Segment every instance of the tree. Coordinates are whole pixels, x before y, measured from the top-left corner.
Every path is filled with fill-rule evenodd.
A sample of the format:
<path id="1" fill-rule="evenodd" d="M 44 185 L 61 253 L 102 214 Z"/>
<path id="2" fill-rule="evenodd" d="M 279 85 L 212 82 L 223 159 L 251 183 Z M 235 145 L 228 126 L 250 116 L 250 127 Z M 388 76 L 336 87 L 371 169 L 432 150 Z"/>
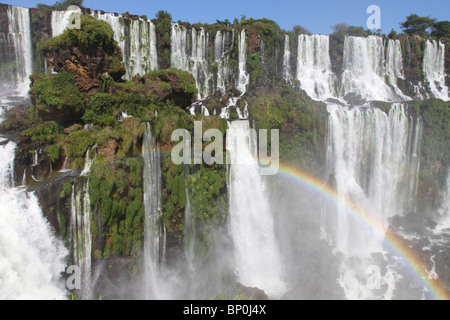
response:
<path id="1" fill-rule="evenodd" d="M 331 27 L 331 28 L 334 32 L 346 34 L 349 27 L 346 23 L 340 23 Z"/>
<path id="2" fill-rule="evenodd" d="M 359 37 L 368 36 L 372 34 L 373 33 L 369 30 L 365 31 L 363 27 L 351 26 L 350 26 L 345 23 L 340 23 L 331 27 L 335 33 L 342 34 L 349 36 L 361 36 Z"/>
<path id="3" fill-rule="evenodd" d="M 159 10 L 156 14 L 156 18 L 159 20 L 167 20 L 171 21 L 172 19 L 172 17 L 170 13 L 166 11 L 163 10 Z"/>
<path id="4" fill-rule="evenodd" d="M 397 39 L 398 37 L 397 32 L 392 28 L 389 34 L 388 33 L 388 38 L 391 39 Z"/>
<path id="5" fill-rule="evenodd" d="M 436 20 L 429 17 L 421 17 L 415 14 L 412 14 L 407 17 L 405 22 L 400 23 L 400 27 L 403 29 L 406 34 L 411 35 L 418 35 L 422 37 L 429 37 L 430 33 L 428 32 L 432 30 Z"/>
<path id="6" fill-rule="evenodd" d="M 304 27 L 300 25 L 297 25 L 293 27 L 293 30 L 296 35 L 305 34 L 311 34 L 311 32 L 307 29 Z"/>
<path id="7" fill-rule="evenodd" d="M 434 23 L 432 33 L 431 31 L 431 36 L 434 37 L 439 40 L 443 40 L 450 41 L 450 21 L 441 21 Z"/>
<path id="8" fill-rule="evenodd" d="M 66 0 L 62 1 L 58 1 L 54 4 L 53 5 L 49 5 L 38 3 L 37 6 L 39 8 L 44 8 L 42 9 L 61 11 L 66 10 L 69 6 L 73 5 L 77 6 L 81 8 L 83 3 L 83 0 Z"/>

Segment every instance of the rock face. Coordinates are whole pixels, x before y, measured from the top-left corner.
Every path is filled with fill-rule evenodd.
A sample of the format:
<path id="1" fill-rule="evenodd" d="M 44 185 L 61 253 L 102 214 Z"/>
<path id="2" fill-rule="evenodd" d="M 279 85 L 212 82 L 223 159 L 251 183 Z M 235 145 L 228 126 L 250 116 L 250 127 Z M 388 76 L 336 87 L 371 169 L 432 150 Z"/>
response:
<path id="1" fill-rule="evenodd" d="M 98 86 L 98 81 L 95 73 L 101 70 L 99 64 L 101 62 L 101 58 L 97 57 L 89 57 L 81 52 L 79 48 L 73 48 L 64 50 L 50 51 L 45 52 L 45 56 L 56 72 L 61 72 L 65 71 L 74 74 L 77 87 L 84 92 L 88 92 L 92 89 Z"/>
<path id="2" fill-rule="evenodd" d="M 80 90 L 82 92 L 88 93 L 99 87 L 98 74 L 105 74 L 111 65 L 106 63 L 105 54 L 100 48 L 88 48 L 84 49 L 76 47 L 72 48 L 67 47 L 55 50 L 45 50 L 44 55 L 56 72 L 68 72 L 74 75 L 76 85 Z M 120 75 L 116 75 L 117 78 Z"/>
<path id="3" fill-rule="evenodd" d="M 90 93 L 98 89 L 99 85 L 99 75 L 109 74 L 116 81 L 122 78 L 126 71 L 122 61 L 123 55 L 114 38 L 114 34 L 110 26 L 105 22 L 97 20 L 93 17 L 85 14 L 81 19 L 81 30 L 67 29 L 66 32 L 60 35 L 40 44 L 40 48 L 44 56 L 56 72 L 67 72 L 73 74 L 75 78 L 75 82 L 80 91 L 84 93 Z"/>

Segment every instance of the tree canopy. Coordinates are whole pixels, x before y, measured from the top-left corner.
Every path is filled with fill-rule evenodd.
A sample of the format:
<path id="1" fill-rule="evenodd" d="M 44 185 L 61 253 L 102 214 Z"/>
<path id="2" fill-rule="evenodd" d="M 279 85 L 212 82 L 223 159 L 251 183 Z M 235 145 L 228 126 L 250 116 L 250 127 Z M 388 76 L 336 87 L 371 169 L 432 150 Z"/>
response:
<path id="1" fill-rule="evenodd" d="M 422 37 L 428 37 L 436 21 L 436 20 L 429 17 L 421 17 L 416 14 L 412 14 L 407 17 L 405 22 L 399 23 L 404 32 L 409 35 L 418 35 Z"/>
<path id="2" fill-rule="evenodd" d="M 441 21 L 434 23 L 432 33 L 431 31 L 431 36 L 436 38 L 442 40 L 450 41 L 450 21 Z"/>
<path id="3" fill-rule="evenodd" d="M 81 8 L 83 3 L 83 0 L 66 0 L 62 1 L 58 1 L 54 4 L 53 5 L 49 5 L 38 3 L 36 7 L 41 8 L 49 10 L 61 11 L 66 10 L 69 6 L 74 5 L 75 5 Z"/>
<path id="4" fill-rule="evenodd" d="M 340 23 L 331 27 L 332 30 L 336 33 L 343 34 L 349 36 L 368 36 L 372 34 L 371 30 L 366 30 L 365 31 L 363 27 L 354 26 L 350 26 L 345 23 Z"/>

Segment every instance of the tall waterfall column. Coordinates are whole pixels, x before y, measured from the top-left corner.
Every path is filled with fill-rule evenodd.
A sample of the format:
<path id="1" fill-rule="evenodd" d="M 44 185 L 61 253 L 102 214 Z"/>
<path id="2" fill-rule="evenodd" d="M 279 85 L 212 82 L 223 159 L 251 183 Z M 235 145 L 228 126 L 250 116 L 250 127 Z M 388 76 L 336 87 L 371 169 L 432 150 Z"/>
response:
<path id="1" fill-rule="evenodd" d="M 229 166 L 228 177 L 230 221 L 230 232 L 235 246 L 236 272 L 238 279 L 244 286 L 257 287 L 265 291 L 271 297 L 277 297 L 284 293 L 285 287 L 283 280 L 283 271 L 282 264 L 274 228 L 274 222 L 264 180 L 260 174 L 259 167 L 256 161 L 256 132 L 250 128 L 248 120 L 230 122 L 227 134 L 227 142 L 226 147 L 230 157 L 234 162 Z"/>
<path id="2" fill-rule="evenodd" d="M 162 220 L 161 185 L 161 163 L 159 146 L 155 138 L 152 134 L 150 123 L 146 123 L 146 126 L 143 143 L 144 173 L 144 192 L 145 214 L 145 235 L 144 250 L 146 298 L 150 299 L 165 298 L 164 287 L 161 277 L 161 265 L 164 265 L 165 259 L 165 236 L 166 232 L 164 224 Z"/>

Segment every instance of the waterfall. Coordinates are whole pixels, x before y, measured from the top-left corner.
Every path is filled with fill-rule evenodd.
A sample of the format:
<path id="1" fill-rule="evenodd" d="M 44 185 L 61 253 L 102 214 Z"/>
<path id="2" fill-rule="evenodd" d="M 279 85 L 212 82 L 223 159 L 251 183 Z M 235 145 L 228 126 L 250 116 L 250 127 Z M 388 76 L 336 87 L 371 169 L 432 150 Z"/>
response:
<path id="1" fill-rule="evenodd" d="M 388 44 L 386 58 L 386 75 L 389 83 L 392 87 L 396 94 L 403 100 L 410 100 L 412 99 L 404 95 L 398 87 L 397 83 L 399 78 L 400 79 L 404 80 L 403 59 L 401 45 L 399 40 L 395 40 L 389 39 Z"/>
<path id="2" fill-rule="evenodd" d="M 283 78 L 287 83 L 291 83 L 292 81 L 292 75 L 290 63 L 291 56 L 290 47 L 290 40 L 289 35 L 285 35 L 284 51 L 283 56 Z"/>
<path id="3" fill-rule="evenodd" d="M 224 96 L 226 92 L 226 84 L 229 83 L 229 79 L 231 75 L 230 69 L 228 68 L 229 56 L 227 53 L 230 51 L 232 47 L 227 48 L 227 44 L 229 41 L 229 32 L 223 32 L 218 30 L 215 36 L 214 45 L 214 61 L 217 66 L 217 72 L 216 89 Z M 233 38 L 231 41 L 231 47 L 234 39 L 234 32 L 231 32 Z"/>
<path id="4" fill-rule="evenodd" d="M 236 84 L 236 88 L 240 91 L 242 97 L 245 93 L 250 80 L 250 76 L 246 71 L 247 55 L 247 51 L 246 34 L 244 28 L 239 35 L 238 38 L 239 53 L 238 60 L 239 70 L 238 79 Z"/>
<path id="5" fill-rule="evenodd" d="M 26 96 L 29 88 L 29 77 L 32 73 L 33 69 L 33 59 L 29 9 L 15 6 L 8 6 L 9 35 L 3 36 L 2 45 L 13 42 L 14 48 L 14 54 L 15 60 L 11 59 L 12 52 L 6 48 L 6 58 L 11 68 L 14 72 L 13 79 L 5 79 L 13 82 L 13 85 L 9 84 L 10 89 L 8 93 L 21 96 Z M 1 61 L 5 58 L 0 57 Z"/>
<path id="6" fill-rule="evenodd" d="M 409 213 L 414 207 L 413 201 L 417 187 L 418 159 L 420 145 L 421 121 L 414 121 L 407 115 L 404 104 L 393 104 L 388 114 L 379 109 L 367 107 L 346 107 L 335 105 L 328 105 L 329 119 L 328 125 L 329 129 L 327 163 L 329 176 L 338 194 L 352 203 L 367 215 L 371 226 L 378 225 L 380 229 L 386 231 L 390 217 Z M 345 206 L 337 205 L 335 209 L 330 209 L 326 228 L 337 251 L 342 253 L 347 259 L 356 258 L 366 262 L 370 261 L 371 254 L 383 251 L 383 238 L 367 226 L 363 226 Z M 355 271 L 346 264 L 343 276 L 340 280 L 346 292 L 348 298 L 367 298 L 372 296 L 362 290 L 363 286 L 356 280 Z M 393 275 L 388 271 L 386 277 L 392 280 Z M 362 271 L 366 272 L 367 264 Z M 390 290 L 394 284 L 390 282 Z"/>
<path id="7" fill-rule="evenodd" d="M 155 28 L 152 22 L 147 20 L 140 19 L 138 20 L 131 20 L 130 24 L 129 51 L 129 55 L 125 60 L 127 72 L 127 77 L 130 78 L 138 74 L 142 76 L 147 73 L 158 68 L 157 65 L 156 38 Z"/>
<path id="8" fill-rule="evenodd" d="M 14 188 L 13 181 L 14 157 L 16 146 L 12 141 L 0 146 L 0 267 L 0 299 L 4 300 L 15 299 L 49 299 L 66 299 L 66 292 L 64 286 L 60 281 L 60 274 L 65 271 L 67 251 L 62 241 L 56 237 L 49 223 L 44 217 L 37 198 L 33 193 L 29 193 L 23 188 Z"/>
<path id="9" fill-rule="evenodd" d="M 423 63 L 423 71 L 426 79 L 429 83 L 429 88 L 432 96 L 436 98 L 441 99 L 445 101 L 449 101 L 449 92 L 448 88 L 445 84 L 445 44 L 441 42 L 434 40 L 427 40 L 424 54 Z"/>
<path id="10" fill-rule="evenodd" d="M 377 36 L 361 37 L 356 37 L 350 36 L 345 39 L 344 48 L 344 58 L 341 94 L 345 97 L 347 94 L 351 93 L 361 97 L 362 99 L 371 101 L 375 100 L 386 101 L 402 101 L 385 82 L 385 46 L 382 38 Z"/>
<path id="11" fill-rule="evenodd" d="M 125 79 L 130 80 L 136 75 L 144 75 L 151 71 L 158 69 L 158 62 L 155 25 L 150 21 L 140 18 L 136 20 L 130 20 L 129 26 L 123 22 L 123 16 L 112 13 L 103 13 L 95 11 L 91 14 L 98 19 L 107 22 L 111 27 L 114 33 L 114 38 L 117 42 L 123 54 L 123 59 L 126 69 Z"/>
<path id="12" fill-rule="evenodd" d="M 301 87 L 312 99 L 324 101 L 330 98 L 336 97 L 335 88 L 336 77 L 331 70 L 331 65 L 329 53 L 329 35 L 299 35 L 298 40 L 297 74 L 297 78 L 300 82 Z"/>
<path id="13" fill-rule="evenodd" d="M 165 265 L 165 237 L 166 233 L 165 226 L 163 221 L 161 197 L 161 163 L 159 145 L 152 133 L 150 123 L 145 123 L 146 126 L 143 143 L 144 173 L 144 192 L 145 214 L 145 229 L 144 252 L 145 274 L 146 298 L 151 299 L 166 298 L 166 294 L 164 285 L 161 279 L 161 265 Z"/>
<path id="14" fill-rule="evenodd" d="M 438 235 L 445 233 L 450 234 L 450 168 L 447 173 L 447 178 L 445 187 L 445 191 L 443 192 L 441 205 L 438 211 L 438 223 L 434 231 Z"/>
<path id="15" fill-rule="evenodd" d="M 52 12 L 51 20 L 52 36 L 55 37 L 61 35 L 72 22 L 72 15 L 77 12 L 81 13 L 81 9 L 77 8 L 79 9 L 75 10 L 53 11 Z"/>
<path id="16" fill-rule="evenodd" d="M 202 28 L 198 30 L 194 28 L 190 29 L 190 33 L 188 38 L 188 29 L 176 23 L 172 24 L 171 41 L 171 67 L 186 71 L 192 74 L 196 81 L 196 85 L 199 91 L 197 99 L 202 100 L 211 94 L 215 90 L 211 86 L 213 80 L 213 76 L 209 69 L 208 55 L 209 49 L 208 33 Z M 190 38 L 190 42 L 186 39 Z"/>
<path id="17" fill-rule="evenodd" d="M 250 129 L 249 121 L 241 120 L 229 123 L 229 130 L 227 130 L 227 140 L 226 145 L 227 151 L 232 159 L 237 159 L 229 166 L 228 174 L 230 234 L 233 240 L 235 249 L 235 265 L 238 281 L 246 286 L 257 287 L 263 290 L 271 297 L 276 297 L 284 293 L 285 287 L 282 278 L 282 265 L 274 229 L 274 222 L 266 189 L 265 182 L 260 174 L 259 167 L 255 161 L 257 144 L 255 131 Z"/>
<path id="18" fill-rule="evenodd" d="M 89 179 L 91 167 L 95 158 L 90 154 L 95 152 L 96 145 L 86 152 L 84 168 L 76 182 L 72 185 L 71 204 L 71 211 L 70 240 L 72 247 L 74 264 L 79 267 L 81 274 L 81 297 L 85 299 L 92 299 L 92 244 L 91 221 L 91 209 L 89 191 Z"/>

